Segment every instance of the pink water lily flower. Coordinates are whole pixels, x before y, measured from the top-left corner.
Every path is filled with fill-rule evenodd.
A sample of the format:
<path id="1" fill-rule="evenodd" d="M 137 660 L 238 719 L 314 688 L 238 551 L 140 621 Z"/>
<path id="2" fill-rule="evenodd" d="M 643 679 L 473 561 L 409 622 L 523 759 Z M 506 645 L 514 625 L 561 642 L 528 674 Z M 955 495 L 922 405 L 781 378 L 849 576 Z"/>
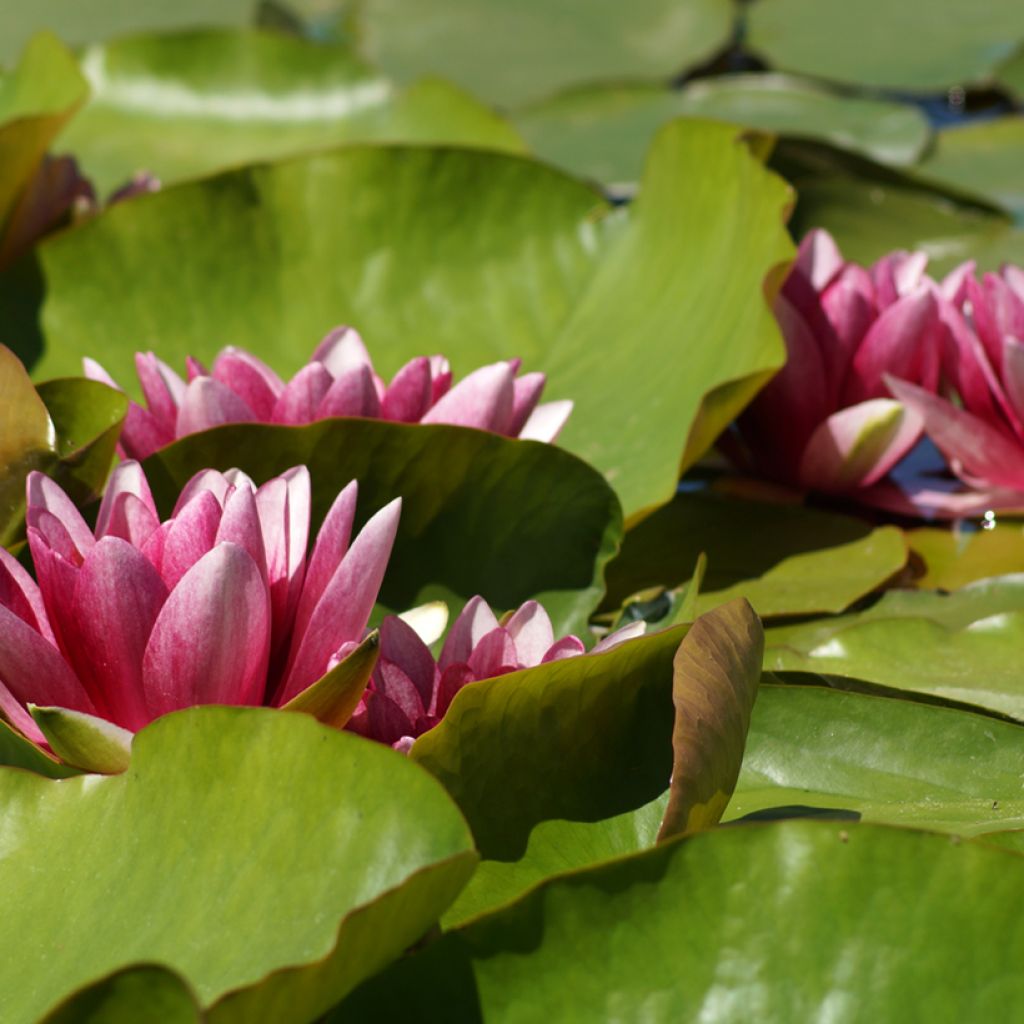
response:
<path id="1" fill-rule="evenodd" d="M 472 427 L 512 437 L 550 442 L 556 438 L 573 408 L 570 400 L 539 404 L 546 376 L 536 372 L 517 377 L 520 360 L 503 361 L 479 368 L 452 387 L 452 371 L 442 356 L 417 357 L 403 366 L 387 385 L 377 374 L 360 335 L 350 327 L 338 327 L 324 338 L 306 365 L 287 384 L 259 358 L 232 346 L 220 351 L 209 371 L 190 357 L 187 382 L 152 353 L 137 353 L 136 366 L 147 407 L 131 404 L 121 439 L 123 453 L 139 460 L 182 436 L 228 423 L 255 422 L 300 425 L 331 417 L 355 416 L 409 423 L 436 423 Z M 115 387 L 114 381 L 94 360 L 84 360 L 86 375 Z"/>
<path id="2" fill-rule="evenodd" d="M 798 488 L 845 494 L 869 487 L 884 476 L 919 439 L 923 424 L 918 412 L 890 396 L 884 377 L 886 373 L 933 390 L 938 379 L 942 330 L 936 286 L 924 274 L 927 257 L 922 253 L 893 252 L 867 269 L 844 260 L 829 233 L 818 229 L 808 233 L 800 244 L 797 260 L 776 301 L 775 310 L 787 348 L 787 362 L 739 419 L 737 434 L 727 436 L 723 448 L 742 468 Z"/>
<path id="3" fill-rule="evenodd" d="M 995 505 L 1020 507 L 1024 502 L 1024 270 L 1007 264 L 1000 274 L 986 273 L 979 279 L 971 262 L 954 269 L 940 285 L 940 314 L 947 330 L 943 355 L 943 394 L 937 394 L 894 376 L 888 382 L 893 393 L 923 420 L 926 433 L 945 456 L 953 473 L 978 494 L 928 495 L 929 502 L 939 513 L 970 514 Z"/>
<path id="4" fill-rule="evenodd" d="M 30 704 L 61 708 L 101 719 L 130 734 L 166 712 L 198 704 L 283 705 L 314 683 L 362 639 L 394 541 L 400 509 L 399 499 L 377 512 L 350 544 L 357 493 L 356 482 L 349 483 L 332 504 L 307 560 L 311 485 L 306 467 L 294 468 L 257 488 L 242 472 L 201 471 L 185 486 L 170 519 L 160 522 L 142 467 L 129 460 L 115 469 L 92 530 L 58 484 L 38 472 L 28 476 L 27 533 L 38 585 L 9 553 L 0 548 L 0 712 L 31 741 L 44 746 L 45 738 L 26 708 Z"/>
<path id="5" fill-rule="evenodd" d="M 380 633 L 380 655 L 364 698 L 347 728 L 405 751 L 417 737 L 435 726 L 444 716 L 454 696 L 468 683 L 586 653 L 582 641 L 572 634 L 555 640 L 552 624 L 544 608 L 535 601 L 528 601 L 501 622 L 480 595 L 470 599 L 451 627 L 437 661 L 415 631 L 400 618 L 392 616 L 384 619 Z M 600 640 L 591 653 L 606 651 L 644 632 L 644 621 L 630 624 Z"/>

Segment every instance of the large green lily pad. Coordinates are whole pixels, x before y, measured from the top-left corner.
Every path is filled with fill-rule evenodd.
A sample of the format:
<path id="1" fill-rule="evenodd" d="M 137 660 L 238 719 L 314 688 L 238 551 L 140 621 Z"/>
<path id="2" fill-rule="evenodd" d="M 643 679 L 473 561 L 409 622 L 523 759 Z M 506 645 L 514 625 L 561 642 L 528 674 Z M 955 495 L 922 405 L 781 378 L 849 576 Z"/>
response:
<path id="1" fill-rule="evenodd" d="M 1024 881 L 1024 859 L 1012 852 L 922 832 L 836 822 L 786 822 L 711 831 L 607 864 L 549 880 L 511 906 L 472 921 L 363 986 L 328 1018 L 333 1023 L 399 1016 L 408 1021 L 464 1021 L 603 1020 L 641 1017 L 654 1023 L 699 1020 L 708 1022 L 837 1020 L 894 1023 L 922 1017 L 940 1022 L 1011 1017 L 1024 996 L 1019 960 L 1024 953 L 1024 927 L 1015 901 Z"/>
<path id="2" fill-rule="evenodd" d="M 685 491 L 627 533 L 621 552 L 609 565 L 607 607 L 616 607 L 629 595 L 652 586 L 676 587 L 689 577 L 698 555 L 706 553 L 708 564 L 697 606 L 703 611 L 740 595 L 747 598 L 762 617 L 841 611 L 897 573 L 906 561 L 906 544 L 900 532 L 892 527 L 872 528 L 860 520 L 799 505 L 743 500 L 705 491 Z"/>
<path id="3" fill-rule="evenodd" d="M 514 151 L 524 148 L 513 128 L 469 96 L 442 81 L 424 82 L 400 92 L 344 49 L 268 32 L 199 31 L 166 35 L 143 35 L 90 46 L 82 54 L 82 68 L 93 90 L 89 102 L 62 134 L 58 144 L 73 153 L 102 191 L 109 191 L 144 169 L 165 183 L 255 161 L 274 159 L 352 141 L 418 141 L 480 146 Z"/>
<path id="4" fill-rule="evenodd" d="M 962 531 L 925 527 L 907 531 L 906 536 L 912 552 L 922 561 L 923 574 L 914 580 L 914 584 L 922 588 L 953 590 L 979 580 L 1014 573 L 1024 573 L 1024 529 L 1019 522 L 1001 521 L 992 528 L 979 531 Z"/>
<path id="5" fill-rule="evenodd" d="M 747 15 L 746 45 L 757 55 L 779 69 L 854 85 L 928 93 L 943 92 L 947 87 L 987 80 L 1024 39 L 1024 8 L 1014 0 L 987 0 L 983 5 L 967 6 L 957 0 L 864 0 L 856 5 L 840 0 L 769 0 L 752 4 Z"/>
<path id="6" fill-rule="evenodd" d="M 538 822 L 530 831 L 525 850 L 517 860 L 484 860 L 445 917 L 448 926 L 508 901 L 548 875 L 580 867 L 649 846 L 657 840 L 714 826 L 725 808 L 739 772 L 750 715 L 759 682 L 762 634 L 756 618 L 746 603 L 738 600 L 696 620 L 673 658 L 673 700 L 676 710 L 673 732 L 671 782 L 653 801 L 614 817 L 583 821 L 552 817 Z M 549 765 L 550 750 L 542 755 L 553 779 L 561 780 L 566 769 Z M 581 734 L 591 731 L 586 716 L 577 716 L 575 723 Z M 618 766 L 623 773 L 631 770 L 630 761 L 624 756 Z M 564 689 L 559 698 L 570 706 L 570 692 Z M 494 727 L 493 712 L 487 725 Z M 600 737 L 609 735 L 605 726 Z"/>
<path id="7" fill-rule="evenodd" d="M 501 610 L 513 608 L 531 596 L 542 600 L 559 632 L 582 631 L 604 592 L 604 566 L 617 550 L 623 525 L 617 498 L 600 475 L 577 458 L 553 446 L 504 438 L 481 431 L 443 425 L 411 425 L 361 419 L 322 421 L 304 428 L 239 423 L 187 437 L 153 455 L 144 465 L 159 502 L 168 514 L 184 484 L 203 467 L 242 468 L 260 482 L 299 464 L 309 466 L 313 484 L 313 521 L 318 524 L 341 489 L 351 480 L 358 480 L 360 522 L 397 496 L 404 500 L 399 529 L 380 599 L 399 612 L 428 600 L 446 599 L 455 611 L 477 593 Z"/>
<path id="8" fill-rule="evenodd" d="M 4 1018 L 14 1024 L 33 1021 L 68 993 L 121 968 L 144 962 L 166 966 L 183 977 L 214 1021 L 282 1021 L 310 1022 L 358 982 L 371 975 L 423 934 L 463 885 L 475 859 L 466 825 L 434 780 L 387 748 L 322 726 L 308 716 L 260 709 L 206 707 L 166 716 L 136 735 L 131 766 L 124 775 L 52 781 L 13 769 L 0 770 L 0 787 L 7 822 L 1 903 L 7 930 L 18 937 L 19 956 L 3 960 Z M 46 884 L 26 885 L 35 876 Z"/>
<path id="9" fill-rule="evenodd" d="M 796 671 L 863 681 L 895 691 L 983 708 L 1024 721 L 1024 678 L 1020 670 L 1020 652 L 1024 639 L 1024 614 L 1021 579 L 1011 577 L 1011 584 L 1000 586 L 998 580 L 977 583 L 950 597 L 914 591 L 890 595 L 867 613 L 769 630 L 766 639 L 765 668 L 777 671 Z"/>
<path id="10" fill-rule="evenodd" d="M 936 134 L 934 149 L 919 166 L 919 171 L 928 178 L 976 192 L 1005 207 L 1013 213 L 1019 223 L 1024 223 L 1024 182 L 1020 171 L 1024 161 L 1024 115 L 1009 115 L 998 119 L 950 128 Z"/>
<path id="11" fill-rule="evenodd" d="M 705 61 L 729 42 L 735 12 L 728 0 L 689 0 L 683 5 L 666 0 L 639 0 L 628 7 L 610 0 L 594 0 L 582 6 L 572 0 L 522 0 L 513 4 L 497 0 L 419 0 L 414 11 L 399 0 L 370 0 L 360 6 L 358 34 L 368 58 L 402 81 L 430 72 L 447 76 L 490 102 L 507 106 L 534 100 L 574 84 L 605 79 L 642 78 L 651 81 L 664 80 Z"/>
<path id="12" fill-rule="evenodd" d="M 176 973 L 157 966 L 139 966 L 123 969 L 76 993 L 46 1017 L 42 1024 L 202 1024 L 199 1008 L 187 986 Z"/>
<path id="13" fill-rule="evenodd" d="M 44 29 L 52 30 L 70 45 L 78 45 L 121 35 L 146 31 L 197 28 L 207 26 L 241 26 L 249 23 L 257 6 L 255 0 L 177 0 L 173 3 L 126 3 L 122 0 L 92 0 L 84 4 L 77 0 L 36 0 L 31 4 L 10 3 L 0 8 L 0 61 L 10 61 L 34 32 Z"/>
<path id="14" fill-rule="evenodd" d="M 1024 757 L 1024 727 L 964 711 L 913 702 L 812 687 L 766 685 L 761 688 L 752 719 L 743 766 L 725 821 L 753 813 L 799 814 L 826 808 L 839 809 L 866 821 L 974 835 L 995 829 L 1024 827 L 1024 798 L 1020 783 L 1020 766 Z"/>
<path id="15" fill-rule="evenodd" d="M 672 117 L 683 115 L 725 121 L 776 133 L 818 137 L 884 161 L 902 164 L 914 162 L 921 154 L 930 135 L 926 118 L 913 106 L 882 100 L 846 97 L 798 78 L 771 74 L 739 74 L 698 80 L 676 90 L 654 85 L 600 85 L 571 91 L 518 111 L 514 120 L 536 154 L 584 176 L 615 184 L 639 180 L 646 151 L 658 128 Z"/>
<path id="16" fill-rule="evenodd" d="M 998 70 L 997 75 L 999 83 L 1007 88 L 1019 99 L 1024 99 L 1024 44 L 1016 54 L 1004 63 Z"/>
<path id="17" fill-rule="evenodd" d="M 86 98 L 88 87 L 71 52 L 50 33 L 40 33 L 28 43 L 15 71 L 0 75 L 0 235 L 21 194 L 61 127 Z M 0 47 L 7 47 L 8 34 L 3 31 L 3 21 L 9 11 L 17 10 L 22 5 L 6 5 L 0 16 Z M 10 60 L 13 55 L 0 49 L 0 60 Z M 0 256 L 4 255 L 0 244 Z"/>
<path id="18" fill-rule="evenodd" d="M 325 332 L 341 321 L 356 324 L 386 374 L 414 355 L 445 351 L 459 375 L 496 358 L 522 356 L 526 369 L 547 371 L 549 398 L 572 398 L 577 406 L 559 442 L 603 470 L 632 516 L 670 498 L 681 470 L 695 460 L 783 360 L 782 343 L 765 297 L 792 251 L 780 221 L 789 192 L 751 153 L 732 127 L 695 121 L 667 126 L 654 145 L 641 197 L 628 213 L 616 213 L 588 186 L 544 166 L 506 155 L 453 149 L 352 147 L 329 154 L 235 172 L 124 203 L 93 223 L 39 247 L 48 295 L 41 319 L 48 342 L 39 373 L 75 366 L 83 355 L 100 356 L 119 380 L 131 380 L 134 349 L 157 348 L 166 359 L 207 358 L 224 342 L 246 346 L 287 372 L 295 369 Z"/>

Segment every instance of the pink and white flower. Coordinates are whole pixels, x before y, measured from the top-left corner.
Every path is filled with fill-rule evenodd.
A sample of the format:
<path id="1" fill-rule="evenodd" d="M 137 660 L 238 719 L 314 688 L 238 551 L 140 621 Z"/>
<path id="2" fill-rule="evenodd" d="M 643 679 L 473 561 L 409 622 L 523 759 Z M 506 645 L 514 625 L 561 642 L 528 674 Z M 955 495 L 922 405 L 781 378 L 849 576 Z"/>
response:
<path id="1" fill-rule="evenodd" d="M 467 684 L 586 653 L 583 642 L 572 634 L 556 640 L 550 619 L 543 607 L 535 601 L 528 601 L 500 622 L 486 602 L 478 595 L 469 601 L 451 627 L 438 660 L 413 629 L 400 618 L 392 616 L 384 619 L 380 633 L 380 656 L 363 699 L 347 728 L 401 750 L 408 750 L 415 738 L 436 725 L 444 716 L 454 696 Z M 643 633 L 646 625 L 641 620 L 604 637 L 590 653 L 600 653 Z"/>
<path id="2" fill-rule="evenodd" d="M 859 491 L 879 481 L 915 444 L 922 432 L 922 419 L 917 409 L 891 397 L 885 381 L 886 373 L 933 390 L 938 380 L 942 331 L 936 285 L 925 276 L 926 256 L 922 253 L 893 252 L 868 268 L 844 260 L 829 233 L 816 229 L 803 238 L 795 264 L 776 301 L 775 310 L 787 348 L 787 362 L 739 419 L 737 433 L 725 437 L 723 447 L 742 468 L 798 488 L 841 494 Z"/>
<path id="3" fill-rule="evenodd" d="M 147 406 L 131 404 L 121 439 L 123 454 L 139 460 L 180 437 L 228 423 L 255 422 L 300 425 L 331 417 L 362 417 L 409 423 L 438 423 L 472 427 L 512 437 L 550 442 L 555 439 L 573 409 L 570 400 L 539 404 L 546 376 L 536 372 L 517 377 L 520 360 L 503 361 L 479 368 L 452 387 L 452 373 L 447 360 L 440 356 L 414 358 L 403 366 L 387 384 L 377 373 L 360 335 L 350 327 L 338 327 L 326 336 L 307 363 L 287 384 L 259 358 L 233 346 L 220 351 L 209 371 L 190 357 L 186 381 L 151 352 L 136 354 L 136 367 Z M 118 387 L 98 363 L 86 359 L 85 375 Z"/>
<path id="4" fill-rule="evenodd" d="M 242 472 L 201 471 L 186 485 L 170 518 L 161 523 L 145 476 L 137 462 L 126 461 L 115 470 L 92 531 L 61 487 L 39 472 L 28 477 L 28 539 L 38 583 L 7 552 L 0 548 L 0 711 L 17 730 L 42 747 L 46 739 L 27 709 L 30 703 L 91 715 L 130 735 L 161 714 L 200 703 L 282 706 L 316 682 L 361 640 L 383 578 L 397 528 L 400 500 L 378 511 L 350 544 L 357 494 L 356 482 L 349 483 L 332 504 L 307 560 L 311 485 L 306 467 L 297 467 L 258 487 Z"/>

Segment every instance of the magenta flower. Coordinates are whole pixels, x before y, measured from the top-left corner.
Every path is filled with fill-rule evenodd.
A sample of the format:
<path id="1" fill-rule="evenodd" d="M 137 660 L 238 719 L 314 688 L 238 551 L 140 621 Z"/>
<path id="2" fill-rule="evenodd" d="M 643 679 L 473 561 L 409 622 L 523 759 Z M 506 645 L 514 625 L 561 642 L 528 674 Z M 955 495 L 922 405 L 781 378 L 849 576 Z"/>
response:
<path id="1" fill-rule="evenodd" d="M 887 373 L 934 390 L 938 379 L 941 331 L 935 285 L 924 276 L 925 254 L 892 253 L 868 268 L 844 261 L 829 233 L 816 229 L 804 237 L 794 266 L 774 306 L 787 348 L 787 362 L 739 419 L 737 434 L 726 436 L 723 446 L 740 467 L 802 489 L 845 493 L 869 487 L 885 475 L 919 438 L 923 426 L 919 414 L 891 397 L 882 376 Z"/>
<path id="2" fill-rule="evenodd" d="M 95 717 L 131 733 L 167 712 L 197 704 L 283 705 L 317 681 L 362 639 L 391 552 L 400 510 L 398 499 L 375 514 L 350 545 L 357 490 L 355 481 L 342 491 L 329 511 L 307 562 L 311 485 L 306 467 L 297 467 L 257 488 L 243 472 L 203 470 L 186 485 L 171 518 L 161 524 L 144 473 L 136 462 L 124 462 L 115 470 L 100 508 L 94 533 L 59 486 L 39 472 L 28 476 L 27 534 L 39 585 L 6 551 L 0 549 L 0 709 L 14 727 L 38 745 L 46 742 L 26 705 L 57 707 Z"/>
<path id="3" fill-rule="evenodd" d="M 940 314 L 946 330 L 942 364 L 945 397 L 899 379 L 897 373 L 888 382 L 893 394 L 923 419 L 925 431 L 946 458 L 953 473 L 971 488 L 991 492 L 983 495 L 928 495 L 929 503 L 938 510 L 964 514 L 996 504 L 1020 505 L 1024 499 L 1024 269 L 1006 265 L 1000 274 L 986 273 L 979 281 L 972 262 L 955 269 L 941 284 Z"/>
<path id="4" fill-rule="evenodd" d="M 136 354 L 136 365 L 147 408 L 131 403 L 121 440 L 124 454 L 139 459 L 185 435 L 228 423 L 257 422 L 299 425 L 330 417 L 355 416 L 409 423 L 439 423 L 473 427 L 508 436 L 549 442 L 554 440 L 571 412 L 571 401 L 538 404 L 546 380 L 543 373 L 530 373 L 517 378 L 520 360 L 503 361 L 480 368 L 452 387 L 452 374 L 447 360 L 440 356 L 415 358 L 400 369 L 388 385 L 378 376 L 360 336 L 353 328 L 341 327 L 329 333 L 314 352 L 311 360 L 286 384 L 261 359 L 233 346 L 220 351 L 209 372 L 192 358 L 188 360 L 188 383 L 152 353 Z M 98 363 L 86 359 L 85 375 L 118 387 Z"/>
<path id="5" fill-rule="evenodd" d="M 477 595 L 468 602 L 452 626 L 437 661 L 415 631 L 401 619 L 393 616 L 384 619 L 380 634 L 380 655 L 362 702 L 349 722 L 348 729 L 406 751 L 416 737 L 435 726 L 443 717 L 456 693 L 469 683 L 584 654 L 584 644 L 572 634 L 555 641 L 551 620 L 537 601 L 528 601 L 500 623 L 487 603 Z M 608 635 L 594 647 L 592 653 L 600 653 L 644 632 L 645 625 L 641 620 Z"/>

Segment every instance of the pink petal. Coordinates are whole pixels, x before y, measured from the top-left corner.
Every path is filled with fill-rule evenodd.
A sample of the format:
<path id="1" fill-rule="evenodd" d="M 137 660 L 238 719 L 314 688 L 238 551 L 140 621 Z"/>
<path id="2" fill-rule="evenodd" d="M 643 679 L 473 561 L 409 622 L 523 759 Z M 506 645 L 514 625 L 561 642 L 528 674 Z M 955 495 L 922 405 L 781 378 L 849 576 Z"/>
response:
<path id="1" fill-rule="evenodd" d="M 42 596 L 37 584 L 15 558 L 0 546 L 0 604 L 15 614 L 55 646 L 56 642 L 46 612 Z"/>
<path id="2" fill-rule="evenodd" d="M 18 732 L 42 749 L 48 750 L 49 746 L 45 736 L 26 709 L 0 681 L 0 715 Z"/>
<path id="3" fill-rule="evenodd" d="M 523 428 L 536 408 L 546 383 L 546 376 L 542 373 L 534 372 L 515 379 L 513 383 L 513 409 L 512 416 L 507 428 L 508 436 L 516 437 L 520 435 Z"/>
<path id="4" fill-rule="evenodd" d="M 1002 381 L 1005 389 L 1005 393 L 1011 404 L 1015 415 L 1010 419 L 1015 419 L 1017 425 L 1024 425 L 1024 343 L 1015 337 L 1007 335 L 1004 339 Z"/>
<path id="5" fill-rule="evenodd" d="M 334 379 L 351 370 L 363 366 L 373 370 L 372 361 L 359 333 L 353 328 L 348 326 L 340 326 L 329 332 L 313 352 L 311 359 L 324 365 Z"/>
<path id="6" fill-rule="evenodd" d="M 214 545 L 222 515 L 222 508 L 210 491 L 200 491 L 171 521 L 171 525 L 163 536 L 161 563 L 155 565 L 168 588 L 174 588 L 179 581 Z"/>
<path id="7" fill-rule="evenodd" d="M 143 459 L 174 440 L 173 423 L 169 426 L 161 422 L 148 410 L 129 399 L 128 409 L 118 444 L 118 450 L 124 457 L 132 459 Z M 84 376 L 88 379 L 95 380 L 123 393 L 122 389 L 98 362 L 86 357 L 83 361 Z"/>
<path id="8" fill-rule="evenodd" d="M 540 663 L 544 664 L 563 659 L 577 656 L 587 653 L 584 644 L 575 636 L 570 635 L 559 639 L 545 654 Z"/>
<path id="9" fill-rule="evenodd" d="M 413 423 L 418 422 L 428 410 L 432 402 L 432 379 L 430 361 L 425 357 L 417 357 L 406 364 L 396 373 L 382 400 L 380 414 L 383 419 L 391 421 Z"/>
<path id="10" fill-rule="evenodd" d="M 375 514 L 361 530 L 327 584 L 310 616 L 308 625 L 301 634 L 295 630 L 291 654 L 291 663 L 283 692 L 274 703 L 284 703 L 321 677 L 332 654 L 343 642 L 360 639 L 377 598 L 396 534 L 401 508 L 401 499 L 396 499 Z"/>
<path id="11" fill-rule="evenodd" d="M 959 304 L 965 296 L 967 279 L 975 273 L 977 263 L 973 260 L 969 260 L 956 267 L 945 276 L 939 286 L 941 296 L 946 300 L 954 304 Z"/>
<path id="12" fill-rule="evenodd" d="M 59 520 L 80 555 L 84 556 L 91 548 L 95 542 L 94 536 L 76 507 L 61 488 L 52 480 L 41 473 L 34 471 L 28 475 L 26 486 L 27 498 L 27 524 L 38 528 L 42 512 L 49 512 Z"/>
<path id="13" fill-rule="evenodd" d="M 177 421 L 179 407 L 184 398 L 186 387 L 185 383 L 177 373 L 152 353 L 153 352 L 135 354 L 135 364 L 140 383 L 150 412 L 161 427 L 166 431 L 173 432 Z"/>
<path id="14" fill-rule="evenodd" d="M 813 434 L 800 461 L 799 480 L 804 487 L 832 493 L 843 493 L 873 484 L 890 470 L 913 446 L 921 435 L 923 422 L 919 414 L 891 399 L 871 399 L 839 411 L 826 419 Z"/>
<path id="15" fill-rule="evenodd" d="M 422 696 L 413 682 L 398 666 L 390 661 L 378 662 L 373 675 L 374 689 L 377 694 L 382 694 L 394 703 L 402 712 L 411 724 L 425 713 L 433 694 L 429 695 L 428 701 L 424 703 Z"/>
<path id="16" fill-rule="evenodd" d="M 399 668 L 415 687 L 420 696 L 423 712 L 430 708 L 440 674 L 430 650 L 413 629 L 397 616 L 387 616 L 382 622 L 380 632 L 380 659 L 378 664 L 392 664 Z"/>
<path id="17" fill-rule="evenodd" d="M 596 644 L 590 653 L 599 654 L 615 648 L 630 640 L 644 635 L 646 631 L 646 624 L 642 619 L 630 623 L 609 634 Z"/>
<path id="18" fill-rule="evenodd" d="M 503 433 L 511 420 L 513 409 L 514 373 L 506 361 L 479 368 L 462 380 L 438 401 L 422 418 L 421 423 L 441 423 L 475 428 Z"/>
<path id="19" fill-rule="evenodd" d="M 882 310 L 917 288 L 921 283 L 927 263 L 927 255 L 922 252 L 913 252 L 897 251 L 887 255 L 875 263 L 871 269 L 871 275 L 874 282 L 879 309 Z"/>
<path id="20" fill-rule="evenodd" d="M 66 707 L 73 710 L 94 711 L 93 704 L 81 682 L 57 649 L 10 609 L 0 606 L 0 679 L 20 704 L 34 703 Z"/>
<path id="21" fill-rule="evenodd" d="M 395 743 L 405 735 L 415 731 L 414 724 L 396 703 L 383 692 L 369 691 L 365 694 L 363 706 L 352 717 L 347 725 L 346 729 L 373 740 L 389 744 Z"/>
<path id="22" fill-rule="evenodd" d="M 189 383 L 200 377 L 206 377 L 211 375 L 200 361 L 190 355 L 186 357 L 187 379 Z"/>
<path id="23" fill-rule="evenodd" d="M 94 360 L 88 357 L 83 357 L 82 363 L 83 367 L 83 374 L 86 379 L 94 380 L 123 393 L 124 389 L 114 380 L 101 364 Z"/>
<path id="24" fill-rule="evenodd" d="M 837 401 L 850 361 L 866 334 L 875 318 L 874 306 L 870 297 L 846 276 L 836 281 L 821 297 L 822 307 L 829 322 L 835 339 L 835 347 L 828 360 L 832 394 Z"/>
<path id="25" fill-rule="evenodd" d="M 233 485 L 226 475 L 217 470 L 211 469 L 205 469 L 196 473 L 186 484 L 181 491 L 174 507 L 172 517 L 176 517 L 181 511 L 186 506 L 201 492 L 209 492 L 216 500 L 219 506 L 223 506 Z"/>
<path id="26" fill-rule="evenodd" d="M 459 691 L 465 686 L 477 680 L 468 664 L 462 663 L 453 663 L 444 670 L 439 681 L 435 706 L 432 712 L 439 719 L 446 714 L 451 702 Z"/>
<path id="27" fill-rule="evenodd" d="M 506 630 L 499 626 L 484 636 L 475 646 L 470 656 L 468 664 L 475 677 L 479 679 L 489 678 L 515 671 L 518 667 L 516 659 L 516 647 Z"/>
<path id="28" fill-rule="evenodd" d="M 314 419 L 353 416 L 376 418 L 380 412 L 380 404 L 374 384 L 372 370 L 368 365 L 364 364 L 345 371 L 336 377 L 316 409 Z"/>
<path id="29" fill-rule="evenodd" d="M 929 350 L 934 354 L 934 365 L 937 373 L 937 354 L 938 306 L 930 288 L 923 286 L 911 294 L 900 299 L 883 311 L 868 332 L 853 359 L 843 399 L 843 405 L 852 405 L 869 398 L 886 397 L 882 375 L 888 373 L 902 378 L 920 380 L 927 375 L 922 372 Z"/>
<path id="30" fill-rule="evenodd" d="M 467 663 L 474 647 L 488 633 L 497 628 L 499 624 L 491 609 L 481 596 L 477 595 L 470 599 L 452 625 L 443 646 L 439 661 L 439 668 L 443 674 L 450 665 L 457 663 Z"/>
<path id="31" fill-rule="evenodd" d="M 155 716 L 198 704 L 261 704 L 265 686 L 270 637 L 269 593 L 260 571 L 247 552 L 233 543 L 224 543 L 211 550 L 192 567 L 171 592 L 154 625 L 143 658 L 143 683 L 150 715 Z"/>
<path id="32" fill-rule="evenodd" d="M 274 630 L 273 646 L 275 650 L 291 629 L 295 611 L 303 588 L 309 532 L 311 501 L 310 475 L 306 466 L 298 466 L 267 482 L 256 491 L 256 502 L 262 530 L 271 595 Z"/>
<path id="33" fill-rule="evenodd" d="M 358 483 L 352 480 L 337 496 L 326 516 L 315 541 L 298 602 L 293 629 L 293 646 L 301 642 L 311 618 L 325 590 L 348 550 L 358 497 Z"/>
<path id="34" fill-rule="evenodd" d="M 831 235 L 825 229 L 812 229 L 805 235 L 800 244 L 794 266 L 807 278 L 817 291 L 821 291 L 844 266 L 844 261 L 839 249 Z"/>
<path id="35" fill-rule="evenodd" d="M 923 418 L 926 433 L 947 458 L 954 473 L 973 486 L 994 485 L 1024 491 L 1024 449 L 1000 431 L 972 414 L 915 385 L 887 376 L 886 383 L 899 400 L 916 411 Z"/>
<path id="36" fill-rule="evenodd" d="M 73 561 L 63 556 L 50 540 L 44 539 L 40 531 L 30 526 L 27 531 L 28 540 L 34 566 L 47 617 L 59 647 L 66 652 L 68 648 L 63 635 L 62 622 L 72 623 L 71 603 L 81 560 L 68 536 L 66 544 L 76 554 Z M 54 530 L 64 530 L 59 521 L 47 512 L 43 515 L 51 521 Z"/>
<path id="37" fill-rule="evenodd" d="M 301 369 L 285 387 L 272 410 L 271 419 L 274 423 L 293 425 L 304 425 L 314 421 L 318 407 L 333 383 L 333 377 L 325 366 L 318 362 L 311 362 Z"/>
<path id="38" fill-rule="evenodd" d="M 1002 332 L 993 312 L 990 308 L 988 295 L 982 285 L 972 276 L 965 279 L 965 295 L 962 301 L 961 308 L 983 345 L 990 361 L 997 373 L 1001 373 L 1002 343 Z"/>
<path id="39" fill-rule="evenodd" d="M 1024 336 L 1024 303 L 998 274 L 986 273 L 983 279 L 983 287 L 988 299 L 988 305 L 994 318 L 1000 335 Z"/>
<path id="40" fill-rule="evenodd" d="M 257 508 L 256 494 L 252 488 L 243 485 L 235 488 L 230 494 L 225 503 L 214 543 L 233 542 L 243 548 L 251 557 L 264 578 L 267 579 L 267 561 L 260 518 Z"/>
<path id="41" fill-rule="evenodd" d="M 277 400 L 284 389 L 284 383 L 276 373 L 260 359 L 243 350 L 229 347 L 219 353 L 213 364 L 212 377 L 221 382 L 242 399 L 258 420 L 265 421 L 270 419 Z"/>
<path id="42" fill-rule="evenodd" d="M 544 443 L 552 443 L 560 433 L 572 412 L 574 404 L 571 400 L 560 400 L 539 405 L 534 410 L 518 435 L 519 439 L 536 441 Z"/>
<path id="43" fill-rule="evenodd" d="M 430 356 L 431 378 L 431 405 L 436 404 L 450 389 L 453 377 L 449 361 L 441 355 Z"/>
<path id="44" fill-rule="evenodd" d="M 1007 285 L 1018 297 L 1024 303 L 1024 270 L 1020 267 L 1010 264 L 1004 264 L 1001 270 L 1003 278 Z"/>
<path id="45" fill-rule="evenodd" d="M 194 378 L 187 386 L 178 414 L 175 430 L 178 437 L 205 430 L 225 424 L 256 421 L 256 415 L 244 400 L 219 381 L 211 377 L 203 376 Z"/>
<path id="46" fill-rule="evenodd" d="M 100 540 L 86 559 L 79 574 L 72 606 L 73 634 L 68 636 L 71 662 L 99 714 L 122 727 L 136 731 L 149 721 L 142 681 L 142 660 L 153 626 L 167 598 L 167 589 L 159 575 L 142 553 L 120 538 L 109 536 Z"/>
<path id="47" fill-rule="evenodd" d="M 507 622 L 505 627 L 510 637 L 514 641 L 518 664 L 525 667 L 532 667 L 539 664 L 555 640 L 550 619 L 546 611 L 538 602 L 531 600 L 520 606 Z"/>
<path id="48" fill-rule="evenodd" d="M 126 460 L 115 468 L 108 483 L 97 517 L 96 537 L 101 538 L 107 535 L 118 536 L 141 548 L 150 535 L 159 525 L 159 519 L 152 495 L 144 473 L 139 463 L 133 460 Z"/>

